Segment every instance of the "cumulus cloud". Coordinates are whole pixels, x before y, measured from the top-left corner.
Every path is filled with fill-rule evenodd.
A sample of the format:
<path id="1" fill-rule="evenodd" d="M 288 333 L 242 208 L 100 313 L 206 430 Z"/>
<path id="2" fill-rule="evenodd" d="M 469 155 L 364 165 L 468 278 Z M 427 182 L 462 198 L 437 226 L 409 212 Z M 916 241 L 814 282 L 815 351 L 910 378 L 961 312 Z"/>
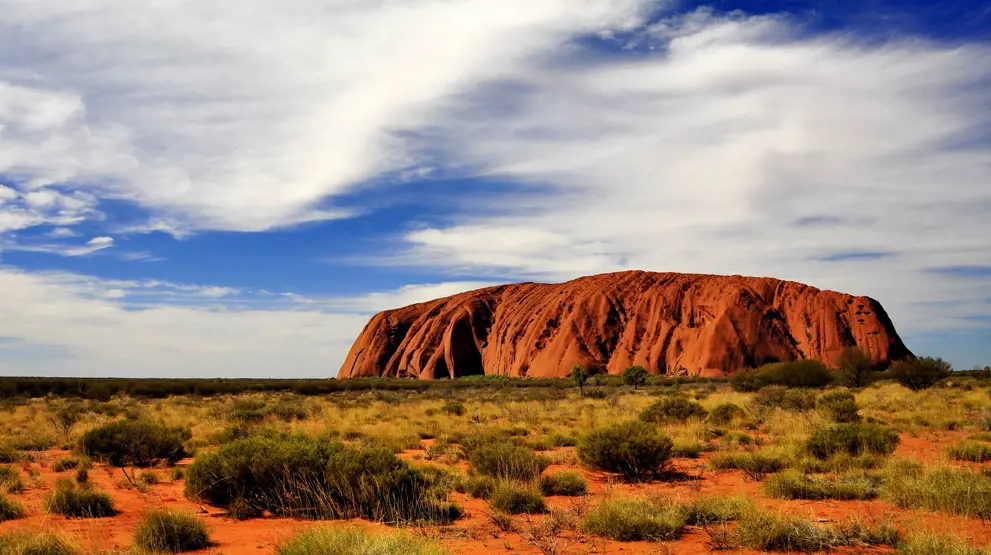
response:
<path id="1" fill-rule="evenodd" d="M 527 182 L 548 190 L 540 198 L 529 197 L 526 209 L 486 218 L 463 214 L 457 224 L 414 230 L 405 237 L 414 250 L 398 260 L 416 259 L 459 271 L 562 279 L 592 272 L 631 268 L 775 276 L 880 298 L 906 330 L 972 325 L 959 311 L 970 300 L 991 298 L 991 284 L 931 273 L 928 269 L 991 260 L 991 189 L 991 145 L 988 141 L 991 50 L 987 45 L 948 45 L 911 40 L 866 45 L 847 35 L 804 37 L 791 20 L 775 17 L 720 16 L 705 10 L 663 21 L 638 36 L 641 48 L 654 47 L 653 53 L 575 66 L 551 58 L 514 74 L 511 90 L 493 84 L 463 96 L 460 108 L 437 113 L 428 146 L 488 177 Z M 498 114 L 490 106 L 494 86 L 501 94 Z M 989 310 L 986 304 L 976 303 L 964 312 Z"/>
<path id="2" fill-rule="evenodd" d="M 647 0 L 465 0 L 280 2 L 248 0 L 235 7 L 220 0 L 156 2 L 136 10 L 113 0 L 92 0 L 83 3 L 0 1 L 0 125 L 4 147 L 0 171 L 26 176 L 32 186 L 66 182 L 137 202 L 192 229 L 255 230 L 347 215 L 345 211 L 319 205 L 326 197 L 384 173 L 407 169 L 416 163 L 393 133 L 425 124 L 424 115 L 448 97 L 481 80 L 508 73 L 526 60 L 558 47 L 576 34 L 636 24 Z"/>

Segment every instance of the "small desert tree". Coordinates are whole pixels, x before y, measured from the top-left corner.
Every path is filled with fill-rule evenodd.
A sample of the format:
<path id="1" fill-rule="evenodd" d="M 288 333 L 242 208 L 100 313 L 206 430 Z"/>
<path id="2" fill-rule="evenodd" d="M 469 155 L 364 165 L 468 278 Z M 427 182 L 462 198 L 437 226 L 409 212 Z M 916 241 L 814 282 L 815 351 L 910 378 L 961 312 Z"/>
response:
<path id="1" fill-rule="evenodd" d="M 853 387 L 858 388 L 867 385 L 868 379 L 873 367 L 873 361 L 871 357 L 862 350 L 856 347 L 851 347 L 843 351 L 840 357 L 839 362 L 838 374 L 842 381 L 849 387 Z"/>
<path id="2" fill-rule="evenodd" d="M 584 365 L 578 364 L 573 366 L 569 375 L 579 389 L 580 394 L 580 398 L 584 398 L 584 394 L 583 390 L 585 385 L 589 378 L 589 374 Z"/>
<path id="3" fill-rule="evenodd" d="M 640 385 L 644 385 L 646 383 L 647 375 L 647 371 L 641 366 L 632 366 L 623 371 L 623 382 L 627 385 L 632 385 L 637 390 Z"/>
<path id="4" fill-rule="evenodd" d="M 950 363 L 938 357 L 923 357 L 912 360 L 895 362 L 888 371 L 889 376 L 914 391 L 918 391 L 931 387 L 951 375 L 952 367 Z"/>

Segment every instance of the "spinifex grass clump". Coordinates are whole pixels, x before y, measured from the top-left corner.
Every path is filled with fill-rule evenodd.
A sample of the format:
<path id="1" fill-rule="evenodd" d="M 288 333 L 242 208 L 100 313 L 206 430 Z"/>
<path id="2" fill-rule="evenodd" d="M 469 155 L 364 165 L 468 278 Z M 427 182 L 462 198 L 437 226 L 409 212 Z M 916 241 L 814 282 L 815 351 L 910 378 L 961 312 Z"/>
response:
<path id="1" fill-rule="evenodd" d="M 546 474 L 541 476 L 539 482 L 541 491 L 546 495 L 575 496 L 579 496 L 584 495 L 587 491 L 587 483 L 583 477 L 579 472 L 567 470 L 551 474 Z"/>
<path id="2" fill-rule="evenodd" d="M 251 517 L 265 511 L 288 517 L 330 519 L 360 517 L 387 522 L 418 520 L 449 520 L 461 514 L 453 506 L 442 503 L 424 475 L 383 447 L 352 447 L 336 441 L 322 440 L 304 436 L 286 436 L 266 435 L 236 441 L 224 446 L 217 452 L 199 456 L 188 469 L 185 487 L 186 495 L 229 509 L 234 516 Z"/>
<path id="3" fill-rule="evenodd" d="M 620 497 L 606 500 L 587 513 L 581 525 L 581 530 L 588 534 L 605 537 L 617 541 L 661 541 L 677 539 L 683 531 L 686 524 L 686 514 L 681 508 L 673 505 L 664 505 L 642 497 Z"/>
<path id="4" fill-rule="evenodd" d="M 991 519 L 991 480 L 974 472 L 943 467 L 928 469 L 921 469 L 915 465 L 893 464 L 885 471 L 885 479 L 881 489 L 882 496 L 895 505 L 904 508 L 917 508 L 963 515 L 984 519 Z"/>
<path id="5" fill-rule="evenodd" d="M 816 400 L 816 408 L 823 412 L 832 422 L 845 423 L 859 422 L 861 418 L 859 414 L 859 410 L 854 395 L 847 391 L 836 391 L 825 394 Z"/>
<path id="6" fill-rule="evenodd" d="M 761 480 L 768 474 L 780 471 L 788 467 L 793 462 L 790 454 L 782 451 L 768 450 L 761 450 L 718 453 L 709 460 L 709 465 L 716 470 L 728 470 L 732 469 L 741 470 L 749 477 L 754 480 Z"/>
<path id="7" fill-rule="evenodd" d="M 820 459 L 826 459 L 834 455 L 842 453 L 853 455 L 869 453 L 885 455 L 892 453 L 899 443 L 899 438 L 897 433 L 887 428 L 872 424 L 847 423 L 849 424 L 838 424 L 816 430 L 809 438 L 806 443 L 806 448 L 811 455 Z"/>
<path id="8" fill-rule="evenodd" d="M 503 480 L 497 484 L 488 499 L 493 509 L 509 514 L 532 514 L 545 512 L 546 508 L 543 497 L 539 489 L 531 485 L 507 480 Z"/>
<path id="9" fill-rule="evenodd" d="M 170 427 L 152 422 L 136 420 L 119 420 L 93 429 L 87 432 L 80 438 L 79 448 L 82 453 L 95 459 L 107 461 L 110 465 L 120 467 L 125 465 L 148 466 L 157 460 L 161 460 L 173 465 L 185 456 L 184 443 L 192 437 L 188 428 Z"/>
<path id="10" fill-rule="evenodd" d="M 752 500 L 746 497 L 720 496 L 709 497 L 703 496 L 683 505 L 681 509 L 686 519 L 686 524 L 693 526 L 735 521 L 754 509 L 754 504 Z"/>
<path id="11" fill-rule="evenodd" d="M 671 459 L 673 444 L 671 439 L 657 431 L 654 425 L 638 421 L 631 421 L 594 430 L 581 439 L 577 449 L 577 453 L 582 464 L 591 469 L 618 473 L 629 479 L 653 479 Z"/>
<path id="12" fill-rule="evenodd" d="M 803 474 L 797 471 L 787 471 L 768 478 L 764 485 L 764 491 L 770 497 L 782 499 L 803 499 L 818 500 L 823 499 L 856 500 L 870 499 L 878 496 L 878 480 L 865 474 L 851 474 L 835 476 L 831 475 L 813 476 Z"/>
<path id="13" fill-rule="evenodd" d="M 957 537 L 928 533 L 911 535 L 898 545 L 898 555 L 991 555 L 991 550 L 972 547 Z"/>
<path id="14" fill-rule="evenodd" d="M 79 555 L 79 551 L 65 538 L 52 532 L 33 532 L 15 531 L 0 535 L 0 553 L 7 555 Z"/>
<path id="15" fill-rule="evenodd" d="M 479 440 L 465 443 L 462 448 L 469 461 L 471 470 L 480 474 L 493 477 L 528 481 L 536 478 L 551 463 L 547 457 L 535 453 L 530 447 L 497 437 L 486 437 Z"/>
<path id="16" fill-rule="evenodd" d="M 138 525 L 135 534 L 135 545 L 147 551 L 159 553 L 179 553 L 203 549 L 209 546 L 209 536 L 204 522 L 199 518 L 191 514 L 179 511 L 169 510 L 152 510 L 145 515 Z"/>
<path id="17" fill-rule="evenodd" d="M 438 555 L 445 555 L 445 551 L 438 543 L 419 538 L 408 532 L 401 531 L 382 533 L 372 533 L 356 528 L 315 528 L 301 534 L 279 546 L 276 555 Z"/>
<path id="18" fill-rule="evenodd" d="M 0 522 L 22 518 L 26 515 L 23 506 L 17 501 L 0 494 Z"/>
<path id="19" fill-rule="evenodd" d="M 18 493 L 24 490 L 23 482 L 20 477 L 20 472 L 16 467 L 10 466 L 0 466 L 0 491 L 8 493 Z"/>
<path id="20" fill-rule="evenodd" d="M 985 443 L 978 441 L 963 441 L 950 447 L 948 453 L 952 458 L 956 460 L 982 463 L 987 461 L 991 461 L 991 444 Z"/>
<path id="21" fill-rule="evenodd" d="M 111 498 L 107 493 L 88 487 L 77 486 L 69 480 L 59 480 L 55 490 L 45 500 L 45 510 L 51 514 L 58 514 L 73 518 L 98 518 L 114 516 L 116 512 Z"/>

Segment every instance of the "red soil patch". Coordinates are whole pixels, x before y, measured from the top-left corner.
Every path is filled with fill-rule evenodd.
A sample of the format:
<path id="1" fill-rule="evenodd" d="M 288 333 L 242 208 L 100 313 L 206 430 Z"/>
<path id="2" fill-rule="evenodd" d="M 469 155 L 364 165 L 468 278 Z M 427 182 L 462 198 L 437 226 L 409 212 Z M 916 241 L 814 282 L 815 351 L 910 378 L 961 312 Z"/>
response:
<path id="1" fill-rule="evenodd" d="M 72 477 L 72 471 L 59 474 L 51 471 L 51 463 L 68 453 L 49 450 L 29 467 L 40 472 L 36 479 L 21 473 L 27 488 L 24 493 L 12 495 L 26 506 L 28 518 L 0 523 L 0 533 L 25 529 L 55 529 L 64 531 L 86 549 L 107 550 L 131 546 L 134 529 L 142 514 L 150 508 L 160 507 L 182 509 L 201 514 L 207 522 L 215 545 L 198 553 L 210 553 L 271 555 L 280 543 L 311 526 L 356 525 L 386 530 L 385 526 L 361 521 L 310 522 L 279 518 L 267 518 L 239 521 L 226 518 L 224 510 L 191 502 L 184 497 L 182 481 L 149 486 L 145 493 L 117 486 L 124 478 L 120 470 L 98 465 L 88 473 L 92 484 L 110 493 L 120 514 L 112 518 L 71 520 L 43 513 L 42 501 L 59 479 Z M 919 511 L 899 509 L 881 501 L 781 501 L 764 498 L 760 484 L 747 480 L 741 471 L 710 471 L 703 460 L 678 459 L 673 467 L 697 479 L 639 484 L 626 483 L 604 473 L 580 470 L 589 482 L 590 499 L 559 497 L 547 498 L 552 508 L 567 509 L 591 505 L 610 495 L 643 495 L 688 500 L 701 495 L 744 495 L 755 499 L 759 505 L 829 523 L 854 518 L 890 519 L 909 532 L 924 529 L 952 533 L 978 545 L 991 539 L 991 524 L 977 519 Z M 547 515 L 514 517 L 514 532 L 503 531 L 490 521 L 491 510 L 486 502 L 456 493 L 452 497 L 464 507 L 468 516 L 448 526 L 427 527 L 416 531 L 441 541 L 451 553 L 545 553 L 536 544 L 542 540 L 531 533 L 551 518 Z M 677 543 L 613 542 L 563 531 L 552 538 L 544 538 L 557 553 L 665 553 L 694 554 L 711 553 L 705 531 L 692 527 Z M 957 432 L 941 432 L 903 438 L 897 454 L 932 463 L 943 458 L 946 447 L 967 435 Z M 438 464 L 422 460 L 426 451 L 417 449 L 401 456 L 426 464 Z M 838 553 L 890 553 L 888 548 L 866 549 L 839 550 Z M 553 465 L 548 472 L 575 468 L 564 465 Z"/>

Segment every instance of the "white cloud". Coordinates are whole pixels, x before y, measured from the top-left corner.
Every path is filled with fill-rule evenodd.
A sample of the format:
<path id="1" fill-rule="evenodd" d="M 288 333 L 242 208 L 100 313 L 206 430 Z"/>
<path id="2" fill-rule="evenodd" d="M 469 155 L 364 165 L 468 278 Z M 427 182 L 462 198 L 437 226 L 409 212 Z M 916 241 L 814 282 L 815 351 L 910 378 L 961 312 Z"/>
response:
<path id="1" fill-rule="evenodd" d="M 0 338 L 0 375 L 248 377 L 333 377 L 371 312 L 400 303 L 417 301 L 474 287 L 474 283 L 413 286 L 391 292 L 350 299 L 327 299 L 301 304 L 291 301 L 280 304 L 221 304 L 218 294 L 237 295 L 238 289 L 159 282 L 114 281 L 67 273 L 34 274 L 0 267 Z M 161 295 L 170 291 L 200 297 L 199 304 L 178 304 L 176 297 Z M 216 304 L 201 304 L 208 297 L 218 297 Z"/>
<path id="2" fill-rule="evenodd" d="M 102 236 L 93 238 L 83 245 L 50 244 L 12 243 L 4 245 L 4 249 L 14 251 L 41 252 L 72 257 L 89 255 L 94 253 L 114 246 L 114 238 L 106 236 Z"/>
<path id="3" fill-rule="evenodd" d="M 476 83 L 508 73 L 534 57 L 553 51 L 576 34 L 635 24 L 647 0 L 422 0 L 242 2 L 235 9 L 221 0 L 155 2 L 136 10 L 114 0 L 35 2 L 0 0 L 0 123 L 3 145 L 0 171 L 29 176 L 32 186 L 68 181 L 137 202 L 183 227 L 250 230 L 344 216 L 348 213 L 318 206 L 323 199 L 382 173 L 407 169 L 416 162 L 393 133 L 423 125 L 427 111 Z"/>
<path id="4" fill-rule="evenodd" d="M 987 105 L 991 50 L 987 45 L 953 46 L 916 41 L 862 44 L 847 36 L 801 37 L 788 20 L 770 17 L 717 17 L 703 10 L 690 16 L 664 21 L 639 41 L 655 41 L 656 53 L 575 66 L 549 60 L 512 75 L 513 89 L 501 89 L 498 114 L 489 103 L 495 92 L 482 87 L 477 95 L 465 95 L 461 107 L 437 112 L 428 146 L 488 177 L 527 182 L 547 190 L 542 194 L 501 198 L 501 206 L 527 206 L 495 217 L 463 214 L 455 225 L 416 230 L 405 237 L 414 250 L 396 258 L 402 263 L 414 260 L 460 271 L 557 279 L 627 268 L 775 276 L 880 298 L 904 331 L 971 325 L 960 317 L 989 310 L 975 300 L 991 298 L 991 283 L 931 273 L 929 267 L 988 263 L 991 259 L 991 144 L 986 140 L 991 118 Z M 877 251 L 875 258 L 843 257 L 843 253 Z"/>
<path id="5" fill-rule="evenodd" d="M 78 233 L 68 228 L 55 228 L 46 235 L 49 237 L 59 239 L 70 238 L 78 237 Z"/>

